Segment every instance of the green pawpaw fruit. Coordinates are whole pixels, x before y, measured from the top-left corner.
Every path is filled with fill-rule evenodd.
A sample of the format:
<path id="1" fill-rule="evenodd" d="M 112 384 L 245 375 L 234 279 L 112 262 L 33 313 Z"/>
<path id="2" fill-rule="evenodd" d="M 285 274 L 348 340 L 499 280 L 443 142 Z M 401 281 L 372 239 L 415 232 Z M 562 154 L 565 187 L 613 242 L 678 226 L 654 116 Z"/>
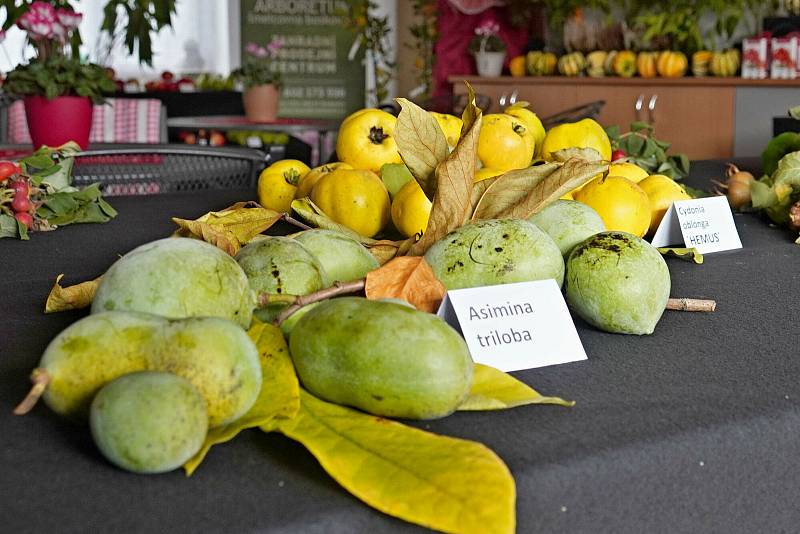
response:
<path id="1" fill-rule="evenodd" d="M 290 351 L 299 377 L 306 390 L 326 400 L 355 407 L 375 415 L 415 419 L 431 419 L 445 416 L 453 412 L 468 394 L 472 382 L 473 364 L 465 342 L 459 334 L 438 317 L 400 304 L 376 301 L 355 297 L 346 297 L 326 301 L 312 309 L 297 322 L 290 334 Z"/>

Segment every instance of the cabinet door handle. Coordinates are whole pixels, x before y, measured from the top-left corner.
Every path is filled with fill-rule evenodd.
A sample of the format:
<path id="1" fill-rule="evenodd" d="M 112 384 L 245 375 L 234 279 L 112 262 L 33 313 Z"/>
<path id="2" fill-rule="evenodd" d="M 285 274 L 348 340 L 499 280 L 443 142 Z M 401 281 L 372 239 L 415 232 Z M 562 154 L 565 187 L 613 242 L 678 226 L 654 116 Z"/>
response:
<path id="1" fill-rule="evenodd" d="M 637 121 L 641 121 L 641 113 L 644 103 L 644 98 L 645 98 L 643 94 L 640 94 L 637 98 L 635 104 L 635 116 Z"/>
<path id="2" fill-rule="evenodd" d="M 658 98 L 658 94 L 653 94 L 650 99 L 648 103 L 648 112 L 649 122 L 651 125 L 655 125 L 655 120 L 654 111 L 655 111 Z"/>
<path id="3" fill-rule="evenodd" d="M 504 93 L 500 96 L 499 101 L 499 106 L 501 110 L 505 107 L 507 98 L 507 93 Z"/>
<path id="4" fill-rule="evenodd" d="M 518 97 L 518 91 L 515 90 L 511 95 L 509 99 L 509 105 L 513 106 L 516 102 Z"/>

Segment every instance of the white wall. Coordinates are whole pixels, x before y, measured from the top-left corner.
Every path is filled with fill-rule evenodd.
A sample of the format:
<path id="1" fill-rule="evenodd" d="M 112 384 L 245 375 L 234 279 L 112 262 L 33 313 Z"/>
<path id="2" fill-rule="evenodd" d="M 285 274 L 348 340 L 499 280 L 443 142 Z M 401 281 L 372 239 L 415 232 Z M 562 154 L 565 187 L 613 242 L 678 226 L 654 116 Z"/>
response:
<path id="1" fill-rule="evenodd" d="M 238 28 L 235 41 L 231 40 L 231 26 L 238 26 L 238 18 L 231 20 L 231 11 L 238 13 L 238 0 L 178 0 L 176 8 L 177 12 L 173 19 L 173 27 L 162 30 L 153 40 L 153 68 L 139 66 L 136 56 L 130 56 L 123 46 L 116 46 L 110 57 L 105 58 L 98 46 L 99 29 L 103 18 L 102 9 L 107 0 L 82 0 L 76 4 L 77 10 L 84 15 L 80 28 L 84 43 L 80 53 L 94 61 L 103 60 L 103 64 L 113 66 L 120 77 L 153 78 L 166 69 L 177 73 L 200 70 L 210 72 L 226 73 L 230 71 L 234 52 L 238 57 Z M 18 63 L 26 61 L 33 56 L 33 50 L 24 46 L 25 33 L 15 27 L 9 30 L 6 40 L 0 47 L 0 70 L 6 72 Z M 203 63 L 203 67 L 187 66 L 186 61 L 187 56 L 184 46 L 194 40 Z"/>

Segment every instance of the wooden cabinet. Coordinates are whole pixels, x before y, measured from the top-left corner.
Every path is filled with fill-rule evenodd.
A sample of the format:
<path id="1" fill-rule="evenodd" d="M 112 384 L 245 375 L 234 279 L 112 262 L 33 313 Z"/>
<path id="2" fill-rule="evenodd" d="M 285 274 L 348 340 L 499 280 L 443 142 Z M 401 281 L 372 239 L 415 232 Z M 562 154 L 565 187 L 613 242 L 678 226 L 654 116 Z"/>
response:
<path id="1" fill-rule="evenodd" d="M 673 150 L 687 154 L 692 159 L 721 159 L 733 157 L 734 139 L 736 124 L 736 90 L 741 84 L 748 87 L 775 86 L 800 87 L 797 81 L 758 81 L 735 78 L 712 78 L 648 79 L 539 77 L 511 78 L 451 77 L 456 94 L 467 92 L 463 80 L 469 81 L 477 93 L 485 95 L 491 100 L 488 112 L 498 112 L 515 101 L 525 100 L 531 103 L 531 109 L 544 118 L 574 107 L 597 101 L 605 101 L 597 120 L 604 125 L 618 124 L 624 131 L 635 120 L 647 121 L 655 126 L 658 137 L 672 143 Z"/>

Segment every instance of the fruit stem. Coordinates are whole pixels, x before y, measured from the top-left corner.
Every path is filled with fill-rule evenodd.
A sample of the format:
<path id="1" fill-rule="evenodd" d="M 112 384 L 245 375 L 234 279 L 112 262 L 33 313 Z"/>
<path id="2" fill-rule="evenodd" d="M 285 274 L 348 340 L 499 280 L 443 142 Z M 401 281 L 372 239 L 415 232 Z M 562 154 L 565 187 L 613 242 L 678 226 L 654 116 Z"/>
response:
<path id="1" fill-rule="evenodd" d="M 286 222 L 299 228 L 303 230 L 308 230 L 312 229 L 312 227 L 294 218 L 287 214 L 283 214 L 282 219 Z"/>
<path id="2" fill-rule="evenodd" d="M 44 392 L 50 382 L 50 376 L 44 368 L 35 368 L 31 374 L 30 379 L 33 385 L 29 392 L 20 404 L 14 409 L 13 413 L 17 415 L 25 415 L 34 407 Z"/>
<path id="3" fill-rule="evenodd" d="M 715 311 L 717 301 L 711 300 L 684 298 L 669 298 L 665 309 L 677 311 L 702 312 L 711 312 Z"/>
<path id="4" fill-rule="evenodd" d="M 374 144 L 381 145 L 385 139 L 389 138 L 389 134 L 385 134 L 382 127 L 374 127 L 374 126 L 370 128 L 370 132 L 368 136 L 369 140 Z"/>
<path id="5" fill-rule="evenodd" d="M 301 308 L 309 304 L 331 298 L 339 295 L 359 292 L 363 290 L 365 286 L 366 278 L 348 282 L 335 282 L 333 286 L 307 295 L 296 297 L 294 302 L 280 313 L 274 321 L 275 326 L 280 326 L 289 317 Z"/>

